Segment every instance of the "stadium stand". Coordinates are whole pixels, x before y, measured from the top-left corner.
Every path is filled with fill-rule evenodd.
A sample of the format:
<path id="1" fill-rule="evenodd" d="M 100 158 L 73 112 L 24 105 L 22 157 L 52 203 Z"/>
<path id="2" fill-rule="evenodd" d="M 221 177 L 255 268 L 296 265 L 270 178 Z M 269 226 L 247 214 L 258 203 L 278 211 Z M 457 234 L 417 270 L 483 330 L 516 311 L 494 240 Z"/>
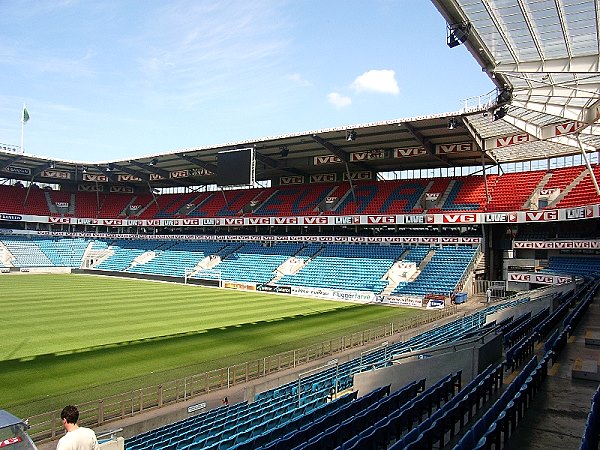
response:
<path id="1" fill-rule="evenodd" d="M 81 267 L 87 246 L 96 254 L 94 269 L 102 271 L 123 272 L 174 277 L 183 277 L 186 273 L 196 279 L 215 279 L 262 284 L 271 282 L 281 286 L 296 286 L 365 291 L 379 294 L 391 284 L 386 275 L 396 261 L 413 262 L 422 268 L 414 280 L 402 281 L 397 284 L 391 294 L 422 296 L 428 294 L 439 294 L 450 296 L 457 288 L 477 253 L 477 248 L 467 246 L 437 247 L 422 246 L 408 247 L 401 246 L 280 243 L 265 245 L 257 243 L 224 243 L 157 240 L 109 240 L 77 238 L 46 239 L 15 236 L 4 237 L 3 244 L 15 258 L 12 262 L 13 267 Z M 439 277 L 439 271 L 444 271 L 444 275 Z"/>
<path id="2" fill-rule="evenodd" d="M 404 251 L 404 247 L 398 246 L 390 246 L 386 247 L 378 246 L 340 245 L 325 245 L 319 248 L 313 247 L 313 254 L 304 259 L 305 265 L 295 274 L 284 275 L 276 284 L 285 285 L 320 287 L 330 287 L 344 289 L 362 290 L 380 293 L 388 283 L 383 277 L 395 261 Z"/>
<path id="3" fill-rule="evenodd" d="M 578 206 L 582 206 L 594 203 L 600 203 L 600 196 L 596 191 L 591 177 L 586 168 L 583 172 L 584 175 L 582 179 L 564 196 L 564 198 L 557 203 L 556 207 L 561 208 L 565 208 Z M 596 165 L 593 169 L 596 179 L 600 178 L 600 166 Z"/>
<path id="4" fill-rule="evenodd" d="M 596 192 L 587 168 L 582 166 L 545 170 L 505 173 L 500 175 L 470 176 L 424 180 L 356 181 L 351 190 L 347 183 L 339 183 L 281 186 L 275 187 L 175 194 L 137 194 L 55 191 L 4 185 L 0 187 L 0 209 L 6 213 L 91 218 L 123 218 L 154 219 L 196 217 L 227 217 L 247 215 L 266 216 L 297 216 L 327 214 L 349 215 L 362 214 L 386 215 L 391 214 L 462 212 L 495 212 L 529 210 L 532 199 L 539 197 L 540 192 L 558 191 L 558 197 L 537 206 L 541 209 L 560 207 L 565 208 L 600 203 L 600 197 Z M 600 166 L 592 167 L 596 177 L 600 177 Z M 331 202 L 330 208 L 324 208 L 327 199 Z"/>
<path id="5" fill-rule="evenodd" d="M 217 242 L 178 242 L 168 246 L 163 246 L 162 248 L 154 250 L 154 256 L 150 259 L 128 268 L 128 272 L 183 278 L 187 270 L 192 270 L 198 266 L 198 264 L 211 255 L 217 254 L 225 245 Z"/>
<path id="6" fill-rule="evenodd" d="M 45 195 L 45 191 L 34 185 L 29 189 L 22 186 L 12 185 L 0 185 L 0 209 L 8 213 L 17 214 L 50 215 L 50 211 L 48 207 L 48 203 Z"/>
<path id="7" fill-rule="evenodd" d="M 430 260 L 413 283 L 408 283 L 400 285 L 392 292 L 395 295 L 417 295 L 434 294 L 451 295 L 457 287 L 477 253 L 477 249 L 472 247 L 460 246 L 455 247 L 442 247 L 438 249 L 432 249 L 433 254 Z"/>
<path id="8" fill-rule="evenodd" d="M 47 255 L 42 250 L 38 244 L 38 239 L 24 239 L 20 237 L 8 236 L 3 236 L 1 240 L 2 244 L 7 248 L 14 258 L 12 262 L 14 266 L 23 268 L 34 267 L 48 267 L 53 266 L 53 263 Z"/>
<path id="9" fill-rule="evenodd" d="M 147 252 L 155 251 L 162 247 L 169 247 L 173 242 L 157 241 L 138 241 L 116 240 L 111 242 L 107 249 L 113 253 L 111 257 L 101 262 L 96 268 L 97 270 L 118 271 L 125 271 L 133 264 L 135 259 L 141 256 Z"/>
<path id="10" fill-rule="evenodd" d="M 337 214 L 343 215 L 360 214 L 394 214 L 411 212 L 416 207 L 427 186 L 426 180 L 398 180 L 400 181 L 366 182 L 360 183 L 356 185 L 353 191 L 348 191 L 340 201 L 335 210 Z"/>
<path id="11" fill-rule="evenodd" d="M 276 269 L 285 261 L 295 254 L 301 248 L 302 244 L 298 243 L 276 243 L 270 246 L 266 246 L 259 243 L 246 243 L 234 252 L 227 255 L 216 265 L 212 267 L 213 271 L 218 271 L 222 279 L 246 282 L 267 283 L 274 278 Z M 202 270 L 193 277 L 202 277 Z"/>
<path id="12" fill-rule="evenodd" d="M 314 215 L 320 212 L 318 207 L 327 197 L 332 195 L 336 187 L 328 184 L 316 184 L 308 186 L 304 185 L 296 186 L 281 186 L 274 190 L 254 211 L 254 215 L 265 216 L 287 216 Z"/>

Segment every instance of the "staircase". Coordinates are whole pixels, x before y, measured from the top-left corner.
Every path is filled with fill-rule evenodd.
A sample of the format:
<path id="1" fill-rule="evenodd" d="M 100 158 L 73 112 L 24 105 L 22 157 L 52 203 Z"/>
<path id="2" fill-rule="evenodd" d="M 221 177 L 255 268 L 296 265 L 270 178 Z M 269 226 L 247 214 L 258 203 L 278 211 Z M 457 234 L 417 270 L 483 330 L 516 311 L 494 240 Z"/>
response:
<path id="1" fill-rule="evenodd" d="M 441 209 L 444 205 L 447 199 L 452 191 L 455 184 L 456 184 L 456 180 L 451 180 L 448 185 L 448 186 L 443 194 L 438 200 L 435 207 Z"/>
<path id="2" fill-rule="evenodd" d="M 532 193 L 522 206 L 521 210 L 522 209 L 527 210 L 531 209 L 532 202 L 535 197 L 536 200 L 536 210 L 537 208 L 537 198 L 539 193 L 545 186 L 548 182 L 552 176 L 552 172 L 547 172 L 543 177 L 539 183 L 532 192 Z"/>
<path id="3" fill-rule="evenodd" d="M 552 202 L 548 204 L 548 207 L 554 207 L 564 199 L 585 177 L 589 172 L 587 168 L 586 168 L 563 190 L 561 192 Z"/>

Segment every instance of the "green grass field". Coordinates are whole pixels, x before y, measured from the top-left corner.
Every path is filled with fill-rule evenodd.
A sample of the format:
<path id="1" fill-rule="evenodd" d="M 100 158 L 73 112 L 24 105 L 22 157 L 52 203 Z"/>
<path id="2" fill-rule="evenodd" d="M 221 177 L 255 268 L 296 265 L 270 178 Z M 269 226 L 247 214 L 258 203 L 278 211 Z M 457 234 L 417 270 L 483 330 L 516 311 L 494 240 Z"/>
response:
<path id="1" fill-rule="evenodd" d="M 320 342 L 330 338 L 370 328 L 419 314 L 417 310 L 336 302 L 145 281 L 81 275 L 29 275 L 0 275 L 0 303 L 3 313 L 3 325 L 0 329 L 0 407 L 24 416 L 60 408 L 65 404 L 93 400 L 109 395 L 263 357 Z"/>

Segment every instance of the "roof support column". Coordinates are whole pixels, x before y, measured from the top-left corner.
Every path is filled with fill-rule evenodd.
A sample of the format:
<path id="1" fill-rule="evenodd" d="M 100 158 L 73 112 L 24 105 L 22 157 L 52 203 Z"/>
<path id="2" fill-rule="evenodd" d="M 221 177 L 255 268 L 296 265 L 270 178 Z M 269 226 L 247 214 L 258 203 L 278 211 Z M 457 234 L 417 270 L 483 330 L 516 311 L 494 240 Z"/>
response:
<path id="1" fill-rule="evenodd" d="M 490 198 L 486 173 L 485 156 L 485 152 L 482 151 L 481 153 L 482 167 L 484 183 L 486 196 L 486 211 L 487 209 L 487 203 L 491 202 L 490 201 Z"/>
<path id="2" fill-rule="evenodd" d="M 600 189 L 599 185 L 589 161 L 586 152 L 580 139 L 580 133 L 577 133 L 576 136 L 577 142 L 578 142 L 581 153 L 584 160 L 587 168 L 589 172 L 597 194 L 600 195 Z"/>

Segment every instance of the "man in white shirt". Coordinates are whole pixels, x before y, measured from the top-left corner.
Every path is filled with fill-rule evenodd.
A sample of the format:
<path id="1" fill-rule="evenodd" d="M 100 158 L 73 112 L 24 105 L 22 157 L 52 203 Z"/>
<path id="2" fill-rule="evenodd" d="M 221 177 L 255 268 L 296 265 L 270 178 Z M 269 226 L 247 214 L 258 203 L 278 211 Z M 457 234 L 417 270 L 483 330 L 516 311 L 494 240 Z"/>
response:
<path id="1" fill-rule="evenodd" d="M 79 412 L 76 406 L 68 405 L 61 411 L 61 417 L 66 433 L 59 441 L 57 445 L 57 450 L 98 450 L 99 447 L 96 436 L 93 430 L 85 427 L 81 427 L 77 424 L 79 417 Z"/>

